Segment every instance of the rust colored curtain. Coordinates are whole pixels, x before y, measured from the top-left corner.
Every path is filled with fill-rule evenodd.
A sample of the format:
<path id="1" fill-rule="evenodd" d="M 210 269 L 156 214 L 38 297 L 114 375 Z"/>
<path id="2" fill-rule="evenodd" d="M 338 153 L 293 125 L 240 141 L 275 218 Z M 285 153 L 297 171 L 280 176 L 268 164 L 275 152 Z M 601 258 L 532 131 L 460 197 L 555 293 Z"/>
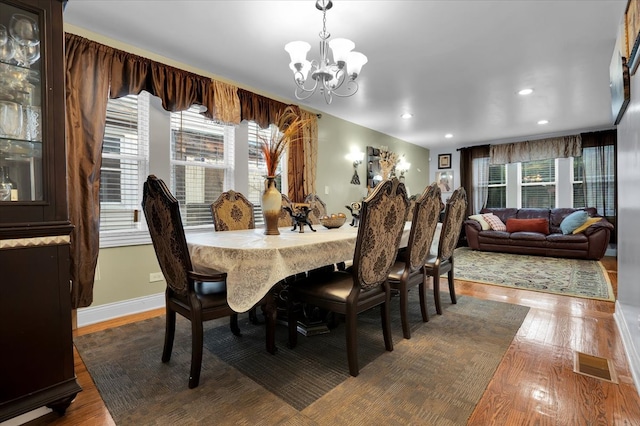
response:
<path id="1" fill-rule="evenodd" d="M 236 86 L 213 80 L 212 82 L 214 89 L 214 102 L 215 108 L 213 112 L 213 119 L 218 122 L 237 125 L 241 122 L 241 114 L 240 101 L 238 95 L 238 90 Z"/>
<path id="2" fill-rule="evenodd" d="M 317 116 L 304 110 L 299 110 L 300 117 L 304 120 L 311 119 L 311 124 L 302 129 L 300 138 L 293 144 L 289 147 L 288 168 L 288 190 L 289 198 L 294 202 L 303 202 L 307 195 L 316 193 L 316 187 L 315 182 L 317 159 L 318 134 L 317 129 Z"/>
<path id="3" fill-rule="evenodd" d="M 262 128 L 266 128 L 271 124 L 276 122 L 277 115 L 283 111 L 288 105 L 265 97 L 240 88 L 238 90 L 238 95 L 240 102 L 241 120 L 254 121 Z"/>
<path id="4" fill-rule="evenodd" d="M 71 258 L 72 304 L 73 308 L 89 306 L 93 300 L 93 283 L 99 248 L 99 219 L 100 207 L 99 192 L 102 146 L 104 134 L 107 103 L 109 91 L 109 77 L 113 55 L 112 49 L 72 35 L 67 34 L 65 47 L 66 61 L 66 128 L 67 150 L 67 178 L 70 220 L 74 227 L 71 237 Z"/>

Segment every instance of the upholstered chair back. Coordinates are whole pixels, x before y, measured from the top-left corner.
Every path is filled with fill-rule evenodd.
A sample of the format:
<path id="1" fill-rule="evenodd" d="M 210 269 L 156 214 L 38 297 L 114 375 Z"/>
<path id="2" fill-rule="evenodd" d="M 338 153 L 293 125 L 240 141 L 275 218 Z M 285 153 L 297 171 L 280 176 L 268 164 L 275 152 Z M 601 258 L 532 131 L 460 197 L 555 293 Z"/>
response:
<path id="1" fill-rule="evenodd" d="M 450 258 L 453 254 L 458 242 L 463 222 L 466 215 L 467 202 L 466 191 L 462 186 L 455 190 L 450 198 L 447 202 L 445 210 L 445 215 L 442 226 L 438 252 L 438 257 L 443 261 Z"/>
<path id="2" fill-rule="evenodd" d="M 416 200 L 413 207 L 412 226 L 409 238 L 406 255 L 408 258 L 410 269 L 412 272 L 423 267 L 426 259 L 429 253 L 437 225 L 441 208 L 441 190 L 435 182 L 425 188 L 423 192 Z"/>
<path id="3" fill-rule="evenodd" d="M 173 196 L 163 181 L 150 174 L 143 187 L 143 195 L 142 206 L 158 262 L 168 286 L 175 293 L 183 296 L 187 294 L 189 280 L 187 272 L 193 269 L 187 245 L 180 213 L 178 200 Z"/>
<path id="4" fill-rule="evenodd" d="M 241 193 L 230 190 L 221 194 L 218 199 L 211 204 L 211 209 L 214 225 L 216 231 L 224 231 L 248 229 L 255 229 L 254 212 L 254 205 Z"/>
<path id="5" fill-rule="evenodd" d="M 354 278 L 362 290 L 367 290 L 379 286 L 386 281 L 391 267 L 395 261 L 404 226 L 409 202 L 404 184 L 400 182 L 395 177 L 381 182 L 362 203 L 362 208 L 360 212 L 360 220 L 353 263 Z"/>
<path id="6" fill-rule="evenodd" d="M 308 217 L 313 225 L 320 224 L 320 220 L 323 216 L 327 215 L 326 204 L 315 194 L 310 194 L 305 197 L 304 203 L 308 203 L 310 211 L 309 212 Z"/>
<path id="7" fill-rule="evenodd" d="M 292 203 L 288 196 L 284 194 L 281 194 L 282 198 L 282 206 L 278 220 L 278 227 L 292 226 L 292 220 L 291 216 L 288 211 L 285 210 L 284 207 L 292 208 Z"/>

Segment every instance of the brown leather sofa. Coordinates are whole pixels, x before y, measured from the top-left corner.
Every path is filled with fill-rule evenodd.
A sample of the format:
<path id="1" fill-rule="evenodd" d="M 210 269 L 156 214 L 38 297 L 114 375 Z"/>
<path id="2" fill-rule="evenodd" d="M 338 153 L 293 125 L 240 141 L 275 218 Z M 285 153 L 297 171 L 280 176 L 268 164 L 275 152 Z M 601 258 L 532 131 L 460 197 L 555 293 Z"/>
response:
<path id="1" fill-rule="evenodd" d="M 488 230 L 482 230 L 480 222 L 468 218 L 464 223 L 468 246 L 473 249 L 487 251 L 549 256 L 554 257 L 576 258 L 598 260 L 604 256 L 610 239 L 610 234 L 613 229 L 613 225 L 603 217 L 597 222 L 591 225 L 581 233 L 564 235 L 559 226 L 565 217 L 577 210 L 586 210 L 590 217 L 599 217 L 595 208 L 576 209 L 570 208 L 556 208 L 552 209 L 530 208 L 521 209 L 513 208 L 484 208 L 481 213 L 492 213 L 506 224 L 509 218 L 524 219 L 531 219 L 544 218 L 549 220 L 549 235 L 537 232 L 511 232 Z"/>

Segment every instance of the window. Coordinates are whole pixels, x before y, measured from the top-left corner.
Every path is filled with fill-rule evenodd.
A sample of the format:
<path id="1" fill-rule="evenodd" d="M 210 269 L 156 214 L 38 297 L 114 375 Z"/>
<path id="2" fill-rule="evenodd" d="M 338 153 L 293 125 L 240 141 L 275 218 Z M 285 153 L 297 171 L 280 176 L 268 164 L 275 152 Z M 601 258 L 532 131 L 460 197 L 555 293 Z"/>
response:
<path id="1" fill-rule="evenodd" d="M 267 138 L 271 136 L 272 128 L 262 129 L 254 122 L 249 122 L 248 137 L 248 162 L 248 188 L 247 199 L 254 204 L 254 218 L 256 226 L 262 225 L 264 221 L 261 209 L 261 198 L 264 191 L 264 183 L 266 174 L 266 164 L 263 157 L 257 135 Z M 278 176 L 276 180 L 276 187 L 282 193 L 282 176 L 284 156 L 278 168 Z"/>
<path id="2" fill-rule="evenodd" d="M 233 126 L 217 124 L 198 113 L 198 107 L 193 107 L 188 110 L 171 114 L 171 189 L 180 204 L 182 219 L 185 228 L 203 225 L 212 226 L 212 220 L 210 206 L 224 191 L 233 188 L 234 154 L 233 150 L 235 130 Z"/>
<path id="3" fill-rule="evenodd" d="M 572 207 L 577 208 L 587 207 L 585 201 L 586 201 L 586 197 L 585 193 L 586 189 L 584 185 L 584 165 L 581 157 L 572 157 L 572 197 L 573 203 Z"/>
<path id="4" fill-rule="evenodd" d="M 599 215 L 611 216 L 615 216 L 615 176 L 614 172 L 615 162 L 615 154 L 614 145 L 601 148 L 591 147 L 583 148 L 582 156 L 572 158 L 573 207 L 596 207 Z"/>
<path id="5" fill-rule="evenodd" d="M 519 208 L 555 208 L 556 204 L 556 161 L 553 159 L 549 159 L 519 163 L 520 193 Z"/>
<path id="6" fill-rule="evenodd" d="M 506 191 L 507 193 L 506 165 L 502 164 L 502 165 L 489 165 L 488 194 L 486 204 L 486 208 L 502 208 L 506 207 Z"/>
<path id="7" fill-rule="evenodd" d="M 131 95 L 117 99 L 108 99 L 105 132 L 103 144 L 100 192 L 100 236 L 108 237 L 118 233 L 141 229 L 141 216 L 142 185 L 148 173 L 148 144 L 149 96 L 145 91 L 138 95 Z"/>

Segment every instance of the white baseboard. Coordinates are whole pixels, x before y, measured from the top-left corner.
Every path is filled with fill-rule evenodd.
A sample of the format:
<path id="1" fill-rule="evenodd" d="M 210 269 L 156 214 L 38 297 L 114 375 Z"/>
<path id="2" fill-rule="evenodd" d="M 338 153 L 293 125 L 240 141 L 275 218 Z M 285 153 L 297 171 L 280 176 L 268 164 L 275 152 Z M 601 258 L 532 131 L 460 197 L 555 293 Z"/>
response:
<path id="1" fill-rule="evenodd" d="M 0 423 L 0 426 L 17 426 L 22 425 L 45 415 L 53 411 L 51 409 L 42 407 L 23 414 Z"/>
<path id="2" fill-rule="evenodd" d="M 125 301 L 78 309 L 77 314 L 78 327 L 89 325 L 124 316 L 164 307 L 165 305 L 165 295 L 163 291 L 162 293 L 131 299 Z"/>
<path id="3" fill-rule="evenodd" d="M 638 323 L 640 316 L 639 309 L 623 305 L 617 300 L 614 316 L 623 344 L 630 370 L 637 391 L 640 396 L 640 355 L 638 351 L 640 351 L 640 331 L 638 328 Z"/>

